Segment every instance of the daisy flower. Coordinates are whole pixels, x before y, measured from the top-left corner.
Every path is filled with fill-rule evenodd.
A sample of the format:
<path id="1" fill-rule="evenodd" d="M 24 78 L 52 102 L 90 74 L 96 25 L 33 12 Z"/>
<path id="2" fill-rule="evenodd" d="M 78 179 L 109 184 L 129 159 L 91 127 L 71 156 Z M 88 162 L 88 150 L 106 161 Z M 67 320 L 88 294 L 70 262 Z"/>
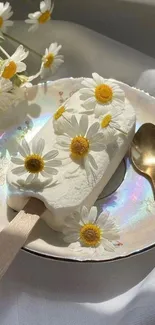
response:
<path id="1" fill-rule="evenodd" d="M 61 150 L 67 150 L 67 156 L 76 168 L 79 163 L 83 165 L 86 171 L 87 175 L 89 175 L 91 171 L 91 168 L 98 169 L 97 164 L 91 152 L 97 152 L 105 150 L 106 146 L 105 145 L 104 137 L 103 133 L 98 132 L 100 126 L 98 122 L 94 122 L 88 129 L 88 115 L 82 115 L 79 122 L 77 120 L 75 116 L 73 115 L 70 122 L 65 121 L 64 126 L 64 135 L 57 136 L 57 144 L 60 146 Z"/>
<path id="2" fill-rule="evenodd" d="M 20 166 L 13 169 L 12 170 L 13 174 L 19 175 L 28 174 L 28 176 L 26 180 L 26 183 L 30 183 L 38 178 L 39 174 L 43 176 L 44 177 L 52 177 L 53 175 L 57 175 L 58 171 L 55 167 L 57 167 L 61 166 L 61 161 L 57 159 L 53 159 L 58 155 L 58 150 L 53 150 L 43 155 L 43 153 L 45 146 L 45 142 L 42 138 L 37 141 L 35 139 L 32 143 L 32 150 L 24 138 L 22 141 L 22 145 L 19 145 L 18 151 L 20 155 L 20 157 L 12 157 L 11 161 L 15 164 Z"/>
<path id="3" fill-rule="evenodd" d="M 49 50 L 48 48 L 46 48 L 45 53 L 42 59 L 41 72 L 41 76 L 42 78 L 47 75 L 47 73 L 51 71 L 53 75 L 59 67 L 64 61 L 64 56 L 62 55 L 58 55 L 59 52 L 62 47 L 63 46 L 56 44 L 58 43 L 53 43 L 49 46 Z"/>
<path id="4" fill-rule="evenodd" d="M 2 78 L 0 78 L 0 110 L 4 111 L 8 109 L 13 103 L 16 97 L 15 94 L 12 93 L 13 88 L 12 83 L 10 80 L 6 80 Z"/>
<path id="5" fill-rule="evenodd" d="M 119 106 L 122 110 L 124 108 L 125 96 L 124 92 L 121 89 L 117 83 L 110 79 L 105 79 L 100 76 L 96 73 L 92 74 L 93 79 L 89 78 L 85 78 L 85 79 L 86 80 L 82 81 L 82 85 L 86 87 L 80 90 L 81 96 L 80 96 L 83 101 L 83 107 L 87 110 L 93 110 L 95 114 L 96 117 L 98 117 L 102 114 L 107 113 L 111 108 L 115 109 Z"/>
<path id="6" fill-rule="evenodd" d="M 29 19 L 25 20 L 25 22 L 32 25 L 28 30 L 29 31 L 36 31 L 40 25 L 42 25 L 49 21 L 51 19 L 51 15 L 53 11 L 54 7 L 54 3 L 52 4 L 51 5 L 51 0 L 45 0 L 40 2 L 40 11 L 38 11 L 34 13 L 30 13 L 28 16 Z"/>
<path id="7" fill-rule="evenodd" d="M 24 48 L 21 44 L 16 50 L 14 54 L 12 56 L 5 60 L 4 61 L 1 67 L 1 77 L 3 77 L 5 79 L 10 79 L 16 75 L 16 73 L 18 73 L 22 72 L 26 70 L 26 64 L 23 62 L 22 61 L 27 58 L 27 57 L 29 53 L 27 50 L 26 52 Z"/>
<path id="8" fill-rule="evenodd" d="M 13 14 L 12 8 L 9 3 L 10 2 L 6 2 L 5 4 L 2 2 L 0 2 L 0 31 L 1 35 L 2 33 L 7 31 L 7 27 L 11 26 L 13 25 L 13 21 L 9 20 L 9 19 Z"/>
<path id="9" fill-rule="evenodd" d="M 100 124 L 101 129 L 104 135 L 107 140 L 107 141 L 114 137 L 118 132 L 126 133 L 122 130 L 121 131 L 122 124 L 122 120 L 121 118 L 122 114 L 122 110 L 121 110 L 118 108 L 114 109 L 116 110 L 110 110 L 106 113 L 105 114 L 100 116 L 99 118 Z"/>
<path id="10" fill-rule="evenodd" d="M 72 245 L 68 247 L 73 247 L 78 249 L 80 243 L 81 249 L 84 247 L 93 248 L 97 252 L 104 253 L 105 250 L 110 251 L 115 251 L 115 246 L 114 244 L 117 239 L 118 241 L 120 237 L 119 233 L 119 229 L 115 222 L 115 220 L 111 217 L 107 211 L 103 212 L 97 217 L 97 209 L 94 205 L 88 212 L 87 207 L 83 206 L 80 213 L 79 213 L 78 217 L 73 215 L 67 218 L 65 226 L 63 230 L 64 237 L 64 241 Z M 74 246 L 71 244 L 75 243 Z"/>
<path id="11" fill-rule="evenodd" d="M 71 118 L 71 114 L 74 110 L 74 109 L 69 107 L 68 105 L 68 101 L 67 100 L 64 104 L 57 109 L 53 116 L 53 126 L 55 133 L 60 134 L 62 134 L 64 131 L 64 123 L 67 119 L 69 122 Z"/>

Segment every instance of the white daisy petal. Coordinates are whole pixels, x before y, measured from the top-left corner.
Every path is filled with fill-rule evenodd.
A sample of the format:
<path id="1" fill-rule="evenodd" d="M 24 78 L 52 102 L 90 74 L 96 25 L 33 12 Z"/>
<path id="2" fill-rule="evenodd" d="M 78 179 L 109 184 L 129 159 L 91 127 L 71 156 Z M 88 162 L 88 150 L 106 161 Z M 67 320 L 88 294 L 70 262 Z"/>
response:
<path id="1" fill-rule="evenodd" d="M 42 155 L 43 149 L 44 151 L 45 144 L 45 140 L 41 138 L 40 138 L 36 144 L 35 145 L 35 141 L 34 144 L 33 153 L 35 153 L 39 155 Z"/>
<path id="2" fill-rule="evenodd" d="M 101 255 L 103 257 L 105 257 L 105 250 L 102 244 L 98 246 L 95 250 L 95 255 L 99 255 L 101 259 Z"/>
<path id="3" fill-rule="evenodd" d="M 99 117 L 99 116 L 104 114 L 108 112 L 107 111 L 109 110 L 109 105 L 102 105 L 98 103 L 97 102 L 95 109 L 95 117 Z"/>
<path id="4" fill-rule="evenodd" d="M 78 235 L 81 228 L 81 225 L 75 223 L 74 225 L 72 222 L 71 226 L 69 223 L 63 230 L 63 234 L 69 236 L 67 235 L 71 235 L 74 231 L 74 233 L 78 233 Z"/>
<path id="5" fill-rule="evenodd" d="M 32 32 L 30 31 L 34 32 L 38 29 L 39 25 L 40 24 L 36 22 L 33 26 L 33 23 L 32 25 L 28 30 L 28 32 Z"/>
<path id="6" fill-rule="evenodd" d="M 34 184 L 37 180 L 38 181 L 39 174 L 35 174 L 35 175 L 32 181 Z"/>
<path id="7" fill-rule="evenodd" d="M 58 167 L 62 165 L 62 162 L 59 160 L 55 160 L 57 159 L 46 162 L 46 166 L 49 167 Z"/>
<path id="8" fill-rule="evenodd" d="M 84 165 L 86 172 L 87 176 L 89 177 L 90 174 L 91 176 L 91 169 L 88 157 L 85 157 L 84 160 Z"/>
<path id="9" fill-rule="evenodd" d="M 26 155 L 30 155 L 30 148 L 26 140 L 24 138 L 22 141 L 22 145 L 24 150 L 26 153 Z"/>
<path id="10" fill-rule="evenodd" d="M 3 23 L 3 27 L 9 27 L 13 26 L 14 22 L 10 20 L 6 21 Z"/>
<path id="11" fill-rule="evenodd" d="M 50 175 L 57 175 L 58 173 L 57 169 L 49 167 L 44 167 L 45 174 L 46 173 Z"/>
<path id="12" fill-rule="evenodd" d="M 90 95 L 92 96 L 88 98 L 84 101 L 83 106 L 86 107 L 84 106 L 89 106 L 95 103 L 96 100 L 95 100 L 94 96 Z M 82 94 L 80 98 L 83 99 L 84 97 Z"/>
<path id="13" fill-rule="evenodd" d="M 80 216 L 79 215 L 77 212 L 75 215 L 75 212 L 72 216 L 68 216 L 65 220 L 65 228 L 63 229 L 63 233 L 67 234 L 70 230 L 71 229 L 73 228 L 80 229 L 81 225 L 79 225 L 78 220 L 77 222 L 76 217 Z"/>
<path id="14" fill-rule="evenodd" d="M 81 210 L 81 217 L 83 222 L 86 223 L 88 222 L 88 218 L 89 212 L 88 210 L 84 205 Z"/>
<path id="15" fill-rule="evenodd" d="M 59 135 L 61 136 L 57 137 L 57 143 L 61 145 L 62 146 L 64 146 L 68 148 L 71 142 L 70 138 L 69 137 L 64 135 L 63 136 Z"/>
<path id="16" fill-rule="evenodd" d="M 36 24 L 36 21 L 35 20 L 27 19 L 24 21 L 28 24 Z M 31 27 L 33 27 L 32 25 Z"/>
<path id="17" fill-rule="evenodd" d="M 74 250 L 76 252 L 81 252 L 82 250 L 82 253 L 84 249 L 79 242 L 75 242 L 71 243 L 68 247 L 70 249 Z"/>
<path id="18" fill-rule="evenodd" d="M 27 178 L 25 182 L 27 184 L 31 183 L 34 179 L 35 175 L 36 174 L 30 174 Z"/>
<path id="19" fill-rule="evenodd" d="M 110 230 L 112 231 L 104 231 L 104 237 L 109 240 L 114 241 L 119 240 L 120 239 L 120 235 L 118 230 L 117 232 L 115 229 Z"/>
<path id="20" fill-rule="evenodd" d="M 88 130 L 87 135 L 86 135 L 88 139 L 92 138 L 98 131 L 100 127 L 99 123 L 98 122 L 94 122 L 96 123 L 92 124 Z"/>
<path id="21" fill-rule="evenodd" d="M 43 14 L 47 9 L 47 7 L 45 2 L 43 1 L 41 1 L 40 4 L 40 10 Z"/>
<path id="22" fill-rule="evenodd" d="M 87 86 L 85 87 L 93 88 L 97 86 L 96 82 L 92 79 L 90 78 L 86 78 L 82 81 L 82 85 Z"/>
<path id="23" fill-rule="evenodd" d="M 58 154 L 59 153 L 58 150 L 54 150 L 50 151 L 43 156 L 43 159 L 46 161 L 52 159 L 54 159 Z"/>
<path id="24" fill-rule="evenodd" d="M 11 162 L 12 160 L 13 164 L 20 165 L 24 165 L 24 163 L 23 159 L 16 157 L 11 157 Z"/>
<path id="25" fill-rule="evenodd" d="M 77 233 L 73 233 L 67 236 L 64 236 L 64 241 L 68 243 L 76 242 L 79 238 L 79 234 Z"/>
<path id="26" fill-rule="evenodd" d="M 19 45 L 15 52 L 14 53 L 11 57 L 11 59 L 18 63 L 21 61 L 23 61 L 28 56 L 29 52 L 30 51 L 26 51 L 24 47 L 22 46 L 24 45 Z"/>
<path id="27" fill-rule="evenodd" d="M 26 70 L 26 64 L 23 62 L 19 62 L 17 66 L 17 71 L 18 73 L 22 72 Z"/>
<path id="28" fill-rule="evenodd" d="M 69 139 L 69 137 L 74 137 L 74 136 L 76 133 L 73 126 L 68 120 L 64 119 L 63 122 L 63 127 L 64 133 L 67 133 L 63 136 Z M 56 138 L 59 139 L 59 138 L 60 137 Z"/>
<path id="29" fill-rule="evenodd" d="M 45 55 L 49 54 L 47 53 L 50 52 L 48 53 L 53 53 L 53 51 L 57 49 L 58 45 L 56 42 L 55 43 L 51 43 L 50 47 L 49 45 L 49 50 L 47 49 L 46 48 L 47 52 L 46 50 Z M 59 47 L 59 51 L 61 48 L 62 47 Z M 61 45 L 60 44 L 60 46 L 61 46 Z"/>
<path id="30" fill-rule="evenodd" d="M 92 88 L 82 88 L 80 91 L 81 94 L 92 95 L 90 96 L 94 95 L 94 89 Z"/>
<path id="31" fill-rule="evenodd" d="M 79 125 L 75 116 L 76 115 L 72 115 L 71 120 L 72 127 L 73 131 L 73 133 L 71 133 L 71 136 L 75 136 L 74 135 L 79 133 L 80 131 Z"/>
<path id="32" fill-rule="evenodd" d="M 98 168 L 97 164 L 95 160 L 91 154 L 88 154 L 88 158 L 91 165 L 96 171 Z"/>
<path id="33" fill-rule="evenodd" d="M 56 57 L 55 58 L 56 61 L 57 59 L 60 60 L 58 59 L 63 60 L 64 58 L 64 56 L 62 55 L 58 55 L 58 52 L 61 50 L 62 46 L 63 45 L 59 45 L 59 47 L 57 44 L 57 48 L 54 49 L 53 53 Z"/>
<path id="34" fill-rule="evenodd" d="M 98 132 L 100 133 L 96 133 L 93 137 L 91 137 L 90 141 L 94 143 L 99 142 L 104 143 L 104 134 L 102 132 Z"/>
<path id="35" fill-rule="evenodd" d="M 83 137 L 85 135 L 88 127 L 88 116 L 86 115 L 82 115 L 80 119 L 79 125 L 80 133 Z"/>
<path id="36" fill-rule="evenodd" d="M 95 206 L 91 207 L 88 217 L 89 223 L 95 223 L 97 216 L 97 208 L 98 207 Z"/>
<path id="37" fill-rule="evenodd" d="M 14 164 L 21 165 L 25 164 L 24 163 L 23 159 L 15 157 L 12 157 L 11 160 Z"/>
<path id="38" fill-rule="evenodd" d="M 53 175 L 50 174 L 44 171 L 41 171 L 40 173 L 43 177 L 48 178 L 50 177 L 52 181 L 52 179 Z"/>
<path id="39" fill-rule="evenodd" d="M 104 238 L 102 240 L 102 244 L 105 249 L 106 250 L 111 252 L 115 251 L 115 247 L 112 242 L 111 242 L 108 240 Z"/>
<path id="40" fill-rule="evenodd" d="M 24 167 L 17 167 L 13 169 L 12 168 L 12 173 L 18 175 L 22 175 L 27 172 Z"/>
<path id="41" fill-rule="evenodd" d="M 96 73 L 92 73 L 92 76 L 95 81 L 97 84 L 98 85 L 103 84 L 104 83 L 104 79 L 98 74 Z"/>
<path id="42" fill-rule="evenodd" d="M 105 211 L 100 214 L 97 220 L 97 224 L 102 227 L 104 227 L 109 217 L 110 213 L 109 212 L 105 210 Z"/>
<path id="43" fill-rule="evenodd" d="M 23 155 L 24 159 L 27 155 L 26 151 L 24 149 L 20 144 L 18 147 L 18 151 L 22 157 Z"/>
<path id="44" fill-rule="evenodd" d="M 106 148 L 104 143 L 92 143 L 91 146 L 91 150 L 94 151 L 99 152 L 105 150 L 105 148 Z"/>
<path id="45" fill-rule="evenodd" d="M 28 16 L 30 19 L 31 20 L 37 20 L 40 16 L 40 11 L 36 11 L 38 12 L 28 14 Z"/>

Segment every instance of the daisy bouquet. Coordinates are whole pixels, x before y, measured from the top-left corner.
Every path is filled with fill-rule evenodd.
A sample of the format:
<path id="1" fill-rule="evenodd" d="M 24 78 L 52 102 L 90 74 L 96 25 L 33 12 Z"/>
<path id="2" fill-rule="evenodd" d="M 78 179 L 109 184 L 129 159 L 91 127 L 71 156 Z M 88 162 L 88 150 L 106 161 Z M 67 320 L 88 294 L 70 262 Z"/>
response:
<path id="1" fill-rule="evenodd" d="M 7 110 L 11 105 L 15 105 L 24 98 L 27 88 L 32 86 L 32 81 L 37 78 L 43 78 L 49 74 L 54 74 L 56 71 L 64 61 L 63 55 L 59 53 L 61 49 L 61 45 L 56 42 L 49 44 L 45 51 L 43 56 L 40 55 L 41 64 L 39 70 L 33 75 L 28 76 L 27 71 L 27 66 L 25 60 L 28 56 L 30 51 L 34 52 L 36 51 L 29 49 L 25 44 L 19 44 L 18 40 L 9 35 L 9 28 L 13 26 L 14 22 L 11 20 L 13 15 L 13 11 L 11 6 L 9 2 L 0 2 L 0 110 L 3 111 Z M 27 18 L 24 22 L 27 24 L 29 33 L 33 33 L 51 20 L 51 16 L 54 8 L 54 2 L 51 0 L 45 0 L 40 2 L 39 8 L 36 8 L 37 11 L 33 13 L 29 13 Z M 7 52 L 3 45 L 3 42 L 5 39 L 12 40 L 18 43 L 17 49 L 11 54 Z"/>

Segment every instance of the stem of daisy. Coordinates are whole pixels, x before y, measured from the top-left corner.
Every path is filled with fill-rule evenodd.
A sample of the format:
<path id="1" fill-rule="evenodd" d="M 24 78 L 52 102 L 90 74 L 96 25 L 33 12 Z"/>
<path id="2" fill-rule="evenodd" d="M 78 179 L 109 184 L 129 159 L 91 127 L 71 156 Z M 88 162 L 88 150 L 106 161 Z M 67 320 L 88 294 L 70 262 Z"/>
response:
<path id="1" fill-rule="evenodd" d="M 0 49 L 7 58 L 10 58 L 9 54 L 0 46 Z"/>
<path id="2" fill-rule="evenodd" d="M 25 48 L 31 52 L 33 52 L 33 53 L 41 58 L 42 58 L 42 55 L 33 49 L 32 49 L 25 44 L 21 42 L 20 42 L 15 38 L 14 37 L 7 34 L 8 33 L 3 33 L 4 36 L 13 41 L 24 46 Z"/>
<path id="3" fill-rule="evenodd" d="M 118 128 L 115 128 L 116 130 L 120 132 L 126 136 L 127 136 L 127 133 Z"/>
<path id="4" fill-rule="evenodd" d="M 71 124 L 69 120 L 62 114 L 63 118 L 70 124 Z"/>

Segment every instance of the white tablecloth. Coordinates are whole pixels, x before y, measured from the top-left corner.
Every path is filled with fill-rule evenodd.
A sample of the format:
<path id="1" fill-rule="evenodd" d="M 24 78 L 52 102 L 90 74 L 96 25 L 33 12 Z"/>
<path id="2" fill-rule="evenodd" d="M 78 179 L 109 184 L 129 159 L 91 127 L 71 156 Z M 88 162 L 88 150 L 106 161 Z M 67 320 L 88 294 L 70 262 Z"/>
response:
<path id="1" fill-rule="evenodd" d="M 155 270 L 153 270 L 155 263 L 155 250 L 149 252 L 139 256 L 117 262 L 105 264 L 73 264 L 41 259 L 22 251 L 0 284 L 0 324 L 5 325 L 92 325 L 155 325 L 155 310 L 154 306 L 155 292 Z"/>
<path id="2" fill-rule="evenodd" d="M 132 257 L 132 258 L 111 263 L 82 264 L 78 263 L 67 263 L 43 259 L 21 251 L 11 267 L 0 283 L 0 325 L 96 325 L 155 325 L 155 310 L 154 306 L 155 290 L 155 249 L 143 254 Z M 93 40 L 91 40 L 91 33 L 87 31 L 88 36 L 86 46 L 92 48 L 91 56 L 88 59 L 85 55 L 85 62 L 82 61 L 82 56 L 85 52 L 85 48 L 79 46 L 80 42 L 84 47 L 85 41 L 83 31 L 76 26 L 75 29 L 65 25 L 63 29 L 61 24 L 61 37 L 64 41 L 64 48 L 66 56 L 66 64 L 63 69 L 63 76 L 69 75 L 73 59 L 72 55 L 67 53 L 67 47 L 72 48 L 72 37 L 75 32 L 78 36 L 78 43 L 74 43 L 73 51 L 76 57 L 76 62 L 73 76 L 81 75 L 81 70 L 85 67 L 84 73 L 88 75 L 96 68 L 96 72 L 100 68 L 102 74 L 108 75 L 108 69 L 113 72 L 113 77 L 127 81 L 155 94 L 155 72 L 152 70 L 155 65 L 155 60 L 117 43 L 96 34 L 98 47 L 100 42 L 100 47 L 97 57 L 93 51 Z M 70 41 L 65 45 L 66 40 L 62 33 L 68 33 L 67 28 L 70 30 Z M 102 62 L 96 58 L 101 58 L 101 51 L 104 50 L 103 65 L 97 66 L 97 62 Z M 19 33 L 19 28 L 16 28 L 15 34 Z M 59 39 L 60 33 L 56 32 Z M 51 36 L 47 32 L 46 37 Z"/>

